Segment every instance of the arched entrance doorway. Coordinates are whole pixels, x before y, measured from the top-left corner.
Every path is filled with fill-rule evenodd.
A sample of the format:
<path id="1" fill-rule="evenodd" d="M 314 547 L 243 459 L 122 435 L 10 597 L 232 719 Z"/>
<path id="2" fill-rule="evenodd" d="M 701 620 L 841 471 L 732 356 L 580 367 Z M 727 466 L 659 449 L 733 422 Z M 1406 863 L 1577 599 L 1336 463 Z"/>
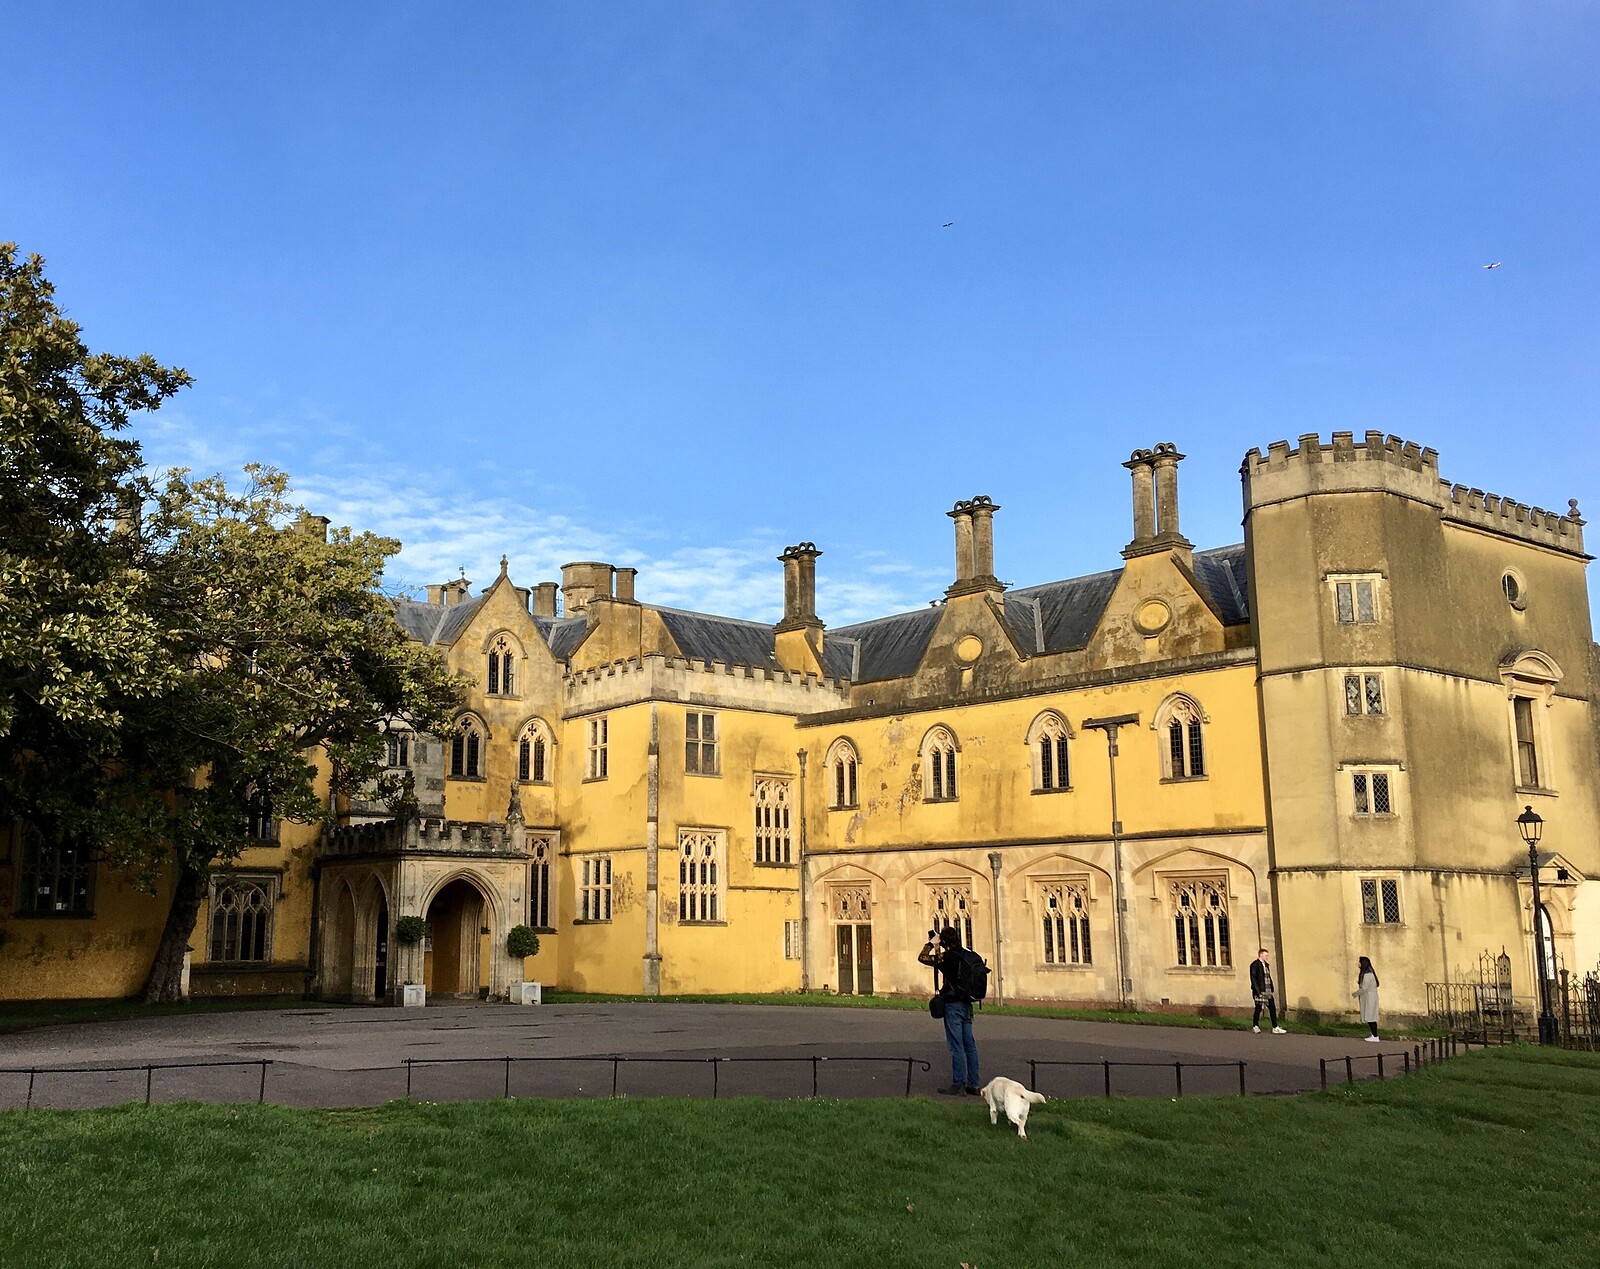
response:
<path id="1" fill-rule="evenodd" d="M 440 889 L 429 904 L 426 917 L 431 929 L 431 947 L 425 956 L 424 973 L 429 995 L 476 998 L 488 987 L 487 939 L 483 929 L 487 925 L 488 907 L 481 892 L 469 881 L 458 877 Z"/>

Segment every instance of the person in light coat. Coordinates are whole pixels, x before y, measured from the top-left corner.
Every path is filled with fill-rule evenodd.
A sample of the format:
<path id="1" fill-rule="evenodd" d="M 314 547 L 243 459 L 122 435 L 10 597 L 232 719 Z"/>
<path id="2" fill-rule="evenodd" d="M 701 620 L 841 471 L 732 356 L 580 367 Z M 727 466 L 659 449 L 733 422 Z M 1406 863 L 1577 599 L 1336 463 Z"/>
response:
<path id="1" fill-rule="evenodd" d="M 1378 1025 L 1378 1009 L 1379 979 L 1369 958 L 1363 955 L 1359 958 L 1357 990 L 1351 994 L 1359 1003 L 1362 1021 L 1366 1023 L 1370 1033 L 1365 1039 L 1369 1042 L 1379 1042 Z"/>

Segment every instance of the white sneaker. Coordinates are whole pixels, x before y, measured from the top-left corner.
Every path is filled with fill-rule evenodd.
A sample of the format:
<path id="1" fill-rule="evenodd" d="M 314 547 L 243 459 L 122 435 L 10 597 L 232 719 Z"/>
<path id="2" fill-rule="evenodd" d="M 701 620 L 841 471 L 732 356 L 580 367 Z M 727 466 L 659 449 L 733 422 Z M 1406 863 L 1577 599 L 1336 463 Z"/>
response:
<path id="1" fill-rule="evenodd" d="M 1257 1025 L 1252 1025 L 1252 1032 L 1258 1034 L 1261 1032 L 1261 1028 Z"/>
<path id="2" fill-rule="evenodd" d="M 1279 1027 L 1272 1027 L 1272 1034 L 1286 1034 L 1286 1029 Z"/>
<path id="3" fill-rule="evenodd" d="M 1374 1035 L 1370 1035 L 1364 1038 L 1368 1042 L 1377 1043 L 1381 1042 L 1379 1037 Z"/>

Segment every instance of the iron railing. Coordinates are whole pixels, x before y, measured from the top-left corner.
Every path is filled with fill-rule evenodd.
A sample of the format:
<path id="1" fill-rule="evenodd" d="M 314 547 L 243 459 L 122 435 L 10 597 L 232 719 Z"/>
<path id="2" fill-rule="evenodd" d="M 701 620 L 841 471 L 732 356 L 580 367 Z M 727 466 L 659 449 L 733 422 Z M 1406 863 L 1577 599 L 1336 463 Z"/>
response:
<path id="1" fill-rule="evenodd" d="M 257 1072 L 250 1089 L 257 1104 L 269 1101 L 269 1072 L 281 1072 L 272 1080 L 275 1104 L 350 1104 L 338 1088 L 329 1102 L 329 1087 L 343 1077 L 367 1099 L 383 1100 L 381 1076 L 396 1076 L 393 1096 L 470 1100 L 514 1096 L 579 1097 L 646 1095 L 706 1096 L 703 1082 L 686 1092 L 681 1081 L 652 1086 L 644 1071 L 695 1068 L 709 1072 L 711 1099 L 727 1094 L 729 1068 L 786 1066 L 797 1069 L 798 1079 L 786 1093 L 769 1077 L 749 1094 L 817 1097 L 862 1090 L 858 1067 L 904 1069 L 904 1080 L 895 1079 L 893 1096 L 913 1096 L 916 1073 L 931 1071 L 931 1062 L 911 1057 L 874 1055 L 844 1056 L 661 1057 L 605 1054 L 580 1056 L 509 1055 L 459 1058 L 405 1058 L 397 1065 L 339 1072 L 277 1066 L 272 1059 L 81 1066 L 0 1067 L 0 1108 L 6 1105 L 5 1077 L 27 1080 L 18 1109 L 35 1109 L 39 1104 L 41 1078 L 57 1088 L 64 1077 L 76 1094 L 93 1082 L 117 1084 L 116 1076 L 143 1074 L 142 1101 L 151 1104 L 159 1088 L 163 1100 L 247 1101 L 235 1082 L 220 1088 L 200 1073 L 248 1067 Z M 1164 1096 L 1248 1094 L 1247 1061 L 1149 1061 L 1029 1059 L 1029 1086 L 1054 1096 Z M 1469 1041 L 1455 1037 L 1428 1041 L 1406 1050 L 1320 1060 L 1319 1083 L 1326 1090 L 1330 1071 L 1347 1082 L 1412 1072 L 1460 1053 Z M 1048 1075 L 1057 1069 L 1097 1073 L 1097 1093 L 1071 1089 Z M 109 1099 L 68 1097 L 74 1105 L 111 1105 L 140 1098 L 113 1096 Z M 491 1085 L 474 1072 L 499 1068 Z M 875 1075 L 866 1081 L 876 1095 L 885 1095 Z M 600 1081 L 586 1081 L 584 1069 L 599 1069 Z M 173 1075 L 188 1072 L 187 1082 L 174 1089 Z M 445 1077 L 442 1085 L 428 1079 L 429 1071 Z M 448 1072 L 471 1072 L 464 1081 Z M 1052 1087 L 1040 1088 L 1041 1071 Z M 554 1071 L 575 1072 L 561 1079 Z"/>

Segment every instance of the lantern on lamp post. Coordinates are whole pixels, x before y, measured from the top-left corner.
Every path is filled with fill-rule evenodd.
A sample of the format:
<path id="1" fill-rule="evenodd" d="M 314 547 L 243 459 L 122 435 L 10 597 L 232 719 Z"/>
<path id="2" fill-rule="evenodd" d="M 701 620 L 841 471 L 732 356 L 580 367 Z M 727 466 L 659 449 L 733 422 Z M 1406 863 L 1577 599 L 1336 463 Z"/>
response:
<path id="1" fill-rule="evenodd" d="M 1549 974 L 1545 956 L 1544 935 L 1544 918 L 1540 888 L 1539 864 L 1537 849 L 1542 836 L 1543 820 L 1528 804 L 1516 821 L 1523 840 L 1528 844 L 1533 911 L 1532 915 L 1533 945 L 1538 991 L 1538 1026 L 1539 1044 L 1554 1045 L 1558 1043 L 1557 1024 L 1551 1008 Z"/>

